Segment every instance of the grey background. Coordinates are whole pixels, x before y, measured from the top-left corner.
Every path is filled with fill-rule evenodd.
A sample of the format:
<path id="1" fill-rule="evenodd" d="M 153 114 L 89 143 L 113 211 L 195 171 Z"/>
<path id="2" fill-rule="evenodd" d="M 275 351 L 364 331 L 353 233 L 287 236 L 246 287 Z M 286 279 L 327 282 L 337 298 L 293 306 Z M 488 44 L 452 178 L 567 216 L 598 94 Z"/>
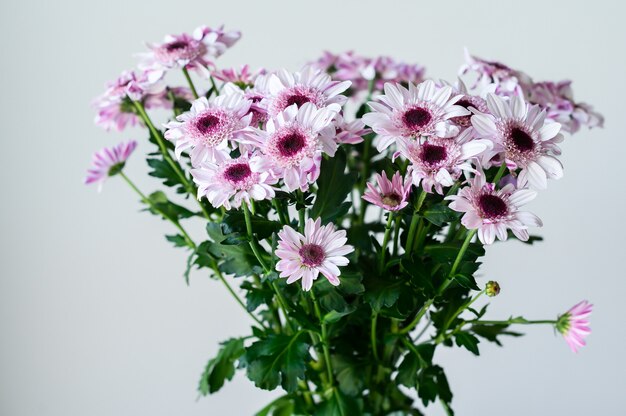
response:
<path id="1" fill-rule="evenodd" d="M 386 54 L 427 65 L 428 75 L 452 80 L 463 59 L 463 46 L 480 56 L 500 60 L 541 79 L 573 79 L 577 99 L 593 103 L 607 118 L 605 130 L 584 131 L 564 143 L 565 178 L 551 184 L 530 207 L 544 220 L 544 242 L 532 248 L 513 242 L 490 246 L 482 271 L 485 279 L 498 279 L 504 291 L 492 302 L 491 318 L 521 314 L 536 319 L 553 317 L 585 297 L 595 304 L 589 346 L 576 356 L 548 327 L 525 328 L 527 337 L 506 340 L 505 349 L 483 344 L 479 359 L 458 348 L 438 352 L 436 359 L 447 369 L 458 415 L 618 415 L 626 405 L 623 310 L 624 274 L 624 207 L 623 160 L 626 147 L 623 130 L 626 74 L 624 8 L 620 1 L 516 1 L 470 2 L 331 1 L 211 2 L 207 1 L 1 2 L 0 8 L 2 179 L 0 289 L 0 414 L 10 416 L 89 415 L 249 415 L 277 394 L 257 390 L 240 375 L 215 396 L 197 400 L 196 381 L 207 359 L 216 351 L 218 341 L 247 332 L 248 318 L 232 303 L 222 285 L 196 272 L 189 288 L 182 281 L 185 254 L 171 248 L 161 235 L 173 230 L 157 218 L 139 212 L 137 197 L 119 180 L 110 180 L 101 194 L 81 184 L 93 150 L 131 137 L 142 141 L 126 172 L 147 192 L 158 185 L 147 176 L 141 153 L 148 150 L 142 130 L 108 135 L 92 125 L 91 99 L 103 90 L 103 83 L 137 62 L 132 55 L 143 50 L 142 40 L 159 41 L 164 34 L 188 31 L 201 24 L 242 29 L 244 38 L 219 64 L 296 68 L 325 49 L 336 51 L 355 49 L 362 54 Z M 430 406 L 427 414 L 442 415 L 440 406 Z M 196 223 L 192 234 L 201 237 L 201 225 Z"/>

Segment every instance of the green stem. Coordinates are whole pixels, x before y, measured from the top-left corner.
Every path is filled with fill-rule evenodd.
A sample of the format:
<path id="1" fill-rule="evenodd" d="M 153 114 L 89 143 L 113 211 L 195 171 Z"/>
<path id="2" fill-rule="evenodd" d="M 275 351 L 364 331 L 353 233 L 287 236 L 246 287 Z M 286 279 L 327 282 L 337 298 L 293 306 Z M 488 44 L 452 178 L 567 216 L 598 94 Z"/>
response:
<path id="1" fill-rule="evenodd" d="M 411 223 L 410 225 L 406 243 L 407 244 L 406 249 L 406 253 L 411 253 L 413 248 L 415 237 L 416 230 L 420 220 L 419 210 L 420 210 L 427 195 L 427 194 L 423 189 L 416 203 Z"/>
<path id="2" fill-rule="evenodd" d="M 445 338 L 445 334 L 447 330 L 450 326 L 453 321 L 465 310 L 471 306 L 476 300 L 484 294 L 486 290 L 483 290 L 474 297 L 457 308 L 457 309 L 445 322 L 440 332 L 439 337 L 438 335 L 434 343 L 438 344 L 442 342 Z"/>
<path id="3" fill-rule="evenodd" d="M 252 228 L 251 217 L 249 209 L 246 203 L 242 203 L 246 225 L 247 232 L 249 239 L 249 243 L 252 250 L 255 256 L 263 269 L 267 273 L 271 272 L 270 271 L 264 260 L 260 251 L 261 250 L 253 234 Z"/>
<path id="4" fill-rule="evenodd" d="M 282 208 L 281 203 L 278 199 L 273 199 L 272 202 L 274 208 L 277 213 L 278 216 L 281 223 L 281 224 L 285 225 L 289 224 L 289 219 L 285 217 L 285 214 Z"/>
<path id="5" fill-rule="evenodd" d="M 181 112 L 180 110 L 176 108 L 176 98 L 173 92 L 169 87 L 167 90 L 168 99 L 172 102 L 173 107 L 173 111 L 174 117 L 180 116 Z"/>
<path id="6" fill-rule="evenodd" d="M 314 293 L 313 289 L 309 292 L 312 299 L 316 315 L 320 323 L 321 327 L 321 337 L 324 359 L 326 366 L 328 381 L 331 387 L 333 387 L 334 383 L 332 364 L 330 359 L 330 355 L 328 337 L 326 324 L 323 319 L 320 308 L 319 303 Z"/>
<path id="7" fill-rule="evenodd" d="M 506 170 L 507 166 L 505 161 L 500 167 L 494 178 L 493 182 L 496 186 L 504 174 Z"/>
<path id="8" fill-rule="evenodd" d="M 545 324 L 549 324 L 554 325 L 558 322 L 555 320 L 520 320 L 517 318 L 513 318 L 511 319 L 502 321 L 492 320 L 481 320 L 467 321 L 465 322 L 474 325 L 505 325 L 520 324 L 524 325 Z"/>
<path id="9" fill-rule="evenodd" d="M 364 147 L 362 163 L 361 170 L 361 180 L 359 184 L 359 193 L 357 194 L 361 197 L 364 193 L 368 178 L 369 178 L 370 155 L 373 138 L 366 136 L 364 142 Z M 363 224 L 368 202 L 360 198 L 360 203 L 359 222 Z"/>
<path id="10" fill-rule="evenodd" d="M 377 344 L 377 326 L 378 314 L 377 312 L 373 312 L 371 323 L 370 334 L 372 346 L 372 350 L 375 361 L 378 362 L 380 361 Z"/>
<path id="11" fill-rule="evenodd" d="M 394 256 L 398 256 L 399 246 L 399 237 L 402 220 L 401 222 L 401 216 L 397 215 L 395 217 L 395 227 L 393 245 L 393 250 Z"/>
<path id="12" fill-rule="evenodd" d="M 199 95 L 196 89 L 188 71 L 186 67 L 183 67 L 182 70 L 183 73 L 195 99 L 199 99 Z"/>
<path id="13" fill-rule="evenodd" d="M 220 92 L 215 82 L 215 80 L 212 75 L 210 76 L 209 77 L 210 81 L 212 85 L 212 89 L 215 93 L 216 96 L 219 96 L 220 94 Z"/>
<path id="14" fill-rule="evenodd" d="M 386 248 L 388 244 L 391 233 L 394 216 L 394 212 L 389 212 L 382 245 L 380 257 L 379 256 L 378 271 L 380 275 L 384 271 L 386 251 Z"/>

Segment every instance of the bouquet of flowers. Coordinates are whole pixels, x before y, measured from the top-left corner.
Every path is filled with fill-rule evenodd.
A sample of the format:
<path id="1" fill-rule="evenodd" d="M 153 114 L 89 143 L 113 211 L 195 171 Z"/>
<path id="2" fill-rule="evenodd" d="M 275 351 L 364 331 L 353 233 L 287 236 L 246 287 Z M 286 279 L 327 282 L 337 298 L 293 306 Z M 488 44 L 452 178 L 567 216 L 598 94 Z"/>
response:
<path id="1" fill-rule="evenodd" d="M 110 131 L 137 125 L 147 129 L 146 159 L 151 175 L 170 191 L 142 192 L 124 172 L 125 163 L 138 144 L 133 140 L 96 152 L 85 182 L 101 185 L 110 176 L 120 176 L 137 194 L 146 211 L 171 223 L 173 232 L 165 239 L 188 253 L 184 277 L 188 283 L 191 269 L 201 269 L 225 287 L 250 318 L 251 332 L 225 341 L 201 374 L 198 391 L 204 395 L 217 392 L 240 368 L 259 389 L 284 389 L 284 394 L 259 411 L 258 415 L 421 415 L 420 407 L 438 400 L 450 415 L 452 396 L 444 370 L 433 361 L 435 348 L 459 346 L 478 356 L 480 341 L 500 344 L 503 337 L 520 335 L 515 326 L 540 324 L 555 328 L 575 352 L 585 344 L 592 305 L 584 301 L 552 319 L 532 320 L 517 315 L 505 320 L 487 319 L 487 306 L 473 308 L 478 298 L 499 295 L 499 283 L 477 279 L 485 244 L 514 239 L 531 244 L 542 239 L 529 233 L 543 222 L 523 207 L 563 173 L 558 143 L 582 128 L 602 126 L 603 118 L 588 105 L 574 101 L 569 82 L 536 82 L 523 72 L 467 54 L 455 83 L 425 78 L 424 67 L 384 57 L 368 58 L 354 53 L 326 54 L 298 71 L 217 67 L 216 60 L 240 39 L 240 32 L 200 27 L 191 34 L 168 35 L 162 43 L 149 44 L 136 70 L 121 74 L 96 101 L 96 124 Z M 201 242 L 192 238 L 186 228 L 193 218 L 203 221 L 207 232 Z M 165 81 L 173 73 L 184 76 L 187 86 L 170 86 Z"/>

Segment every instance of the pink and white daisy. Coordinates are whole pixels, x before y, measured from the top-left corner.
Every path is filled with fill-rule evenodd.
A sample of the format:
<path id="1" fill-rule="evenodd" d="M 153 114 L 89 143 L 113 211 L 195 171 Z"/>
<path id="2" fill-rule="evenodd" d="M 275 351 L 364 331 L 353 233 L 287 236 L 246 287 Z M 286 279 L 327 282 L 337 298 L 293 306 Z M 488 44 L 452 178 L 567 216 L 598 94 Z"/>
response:
<path id="1" fill-rule="evenodd" d="M 410 179 L 404 180 L 399 172 L 395 172 L 390 181 L 387 177 L 386 172 L 382 171 L 382 175 L 376 173 L 375 178 L 379 188 L 377 190 L 372 183 L 367 183 L 367 189 L 362 197 L 365 200 L 388 211 L 399 211 L 408 205 L 408 199 L 411 189 L 412 184 Z"/>
<path id="2" fill-rule="evenodd" d="M 484 173 L 479 172 L 469 181 L 470 185 L 460 189 L 457 195 L 449 196 L 444 199 L 453 201 L 448 205 L 453 210 L 464 213 L 461 222 L 467 229 L 477 229 L 478 238 L 484 244 L 492 244 L 496 237 L 503 242 L 507 237 L 507 229 L 510 229 L 517 238 L 522 241 L 527 241 L 529 237 L 527 230 L 529 226 L 542 226 L 541 220 L 531 212 L 519 211 L 520 207 L 534 199 L 538 195 L 535 191 L 527 189 L 517 189 L 511 184 L 505 186 L 497 191 L 493 183 L 485 183 Z"/>
<path id="3" fill-rule="evenodd" d="M 245 64 L 238 68 L 227 68 L 213 71 L 213 77 L 224 82 L 233 83 L 241 87 L 253 85 L 257 77 L 266 73 L 265 69 L 262 68 L 254 72 L 251 71 L 249 65 Z"/>
<path id="4" fill-rule="evenodd" d="M 336 116 L 336 112 L 327 107 L 318 109 L 313 103 L 306 103 L 299 108 L 294 104 L 289 107 L 267 122 L 265 130 L 256 129 L 255 134 L 248 137 L 248 143 L 258 146 L 267 157 L 273 167 L 283 179 L 286 187 L 289 192 L 299 189 L 304 190 L 319 177 L 319 171 L 323 152 L 333 157 L 338 147 L 333 135 L 323 135 L 324 130 L 328 131 L 327 127 L 331 126 L 332 119 Z"/>
<path id="5" fill-rule="evenodd" d="M 250 199 L 259 200 L 269 199 L 275 197 L 275 190 L 273 186 L 277 181 L 272 172 L 265 169 L 261 154 L 250 156 L 246 154 L 234 159 L 228 157 L 219 163 L 203 162 L 198 168 L 190 170 L 194 180 L 198 187 L 198 199 L 205 195 L 212 205 L 217 208 L 222 206 L 228 209 L 240 207 L 242 202 L 250 203 Z"/>
<path id="6" fill-rule="evenodd" d="M 92 160 L 92 166 L 87 172 L 84 184 L 98 183 L 98 191 L 101 191 L 103 184 L 107 178 L 120 173 L 124 167 L 126 161 L 135 149 L 137 145 L 137 141 L 132 140 L 122 143 L 110 148 L 104 148 L 94 154 Z"/>
<path id="7" fill-rule="evenodd" d="M 364 141 L 363 137 L 366 135 L 371 133 L 371 129 L 367 128 L 361 119 L 356 119 L 348 123 L 341 114 L 337 114 L 333 122 L 335 126 L 336 142 L 344 144 L 357 144 Z"/>
<path id="8" fill-rule="evenodd" d="M 422 136 L 453 137 L 459 133 L 459 128 L 450 121 L 451 118 L 468 115 L 469 111 L 455 104 L 462 96 L 451 97 L 452 90 L 449 86 L 437 87 L 433 81 L 428 80 L 416 86 L 410 82 L 408 89 L 398 84 L 387 83 L 384 88 L 385 94 L 379 97 L 380 102 L 368 102 L 373 111 L 363 116 L 363 121 L 379 135 L 377 145 L 378 150 L 382 151 L 398 140 L 404 138 L 418 138 Z"/>
<path id="9" fill-rule="evenodd" d="M 502 154 L 509 169 L 515 170 L 520 168 L 518 183 L 520 187 L 524 187 L 528 184 L 535 189 L 547 189 L 547 178 L 560 179 L 563 175 L 563 168 L 559 160 L 552 156 L 560 154 L 560 150 L 557 144 L 563 140 L 563 136 L 559 134 L 560 124 L 555 122 L 545 123 L 546 113 L 537 105 L 530 106 L 519 96 L 513 96 L 507 101 L 494 94 L 487 94 L 487 105 L 491 114 L 480 113 L 471 117 L 472 124 L 479 136 L 494 141 L 494 152 Z"/>
<path id="10" fill-rule="evenodd" d="M 345 256 L 355 250 L 352 246 L 345 244 L 347 240 L 345 230 L 337 231 L 333 224 L 321 225 L 321 219 L 307 219 L 303 235 L 299 233 L 289 226 L 285 226 L 278 234 L 279 238 L 278 247 L 276 253 L 280 260 L 276 265 L 276 270 L 280 272 L 280 277 L 287 278 L 288 284 L 301 280 L 303 290 L 308 291 L 312 288 L 314 280 L 322 273 L 331 284 L 335 286 L 340 284 L 339 276 L 340 272 L 339 266 L 345 266 L 350 262 Z"/>
<path id="11" fill-rule="evenodd" d="M 269 96 L 263 102 L 272 118 L 293 104 L 301 107 L 306 103 L 311 103 L 320 108 L 330 106 L 337 112 L 340 108 L 348 98 L 340 94 L 350 87 L 350 81 L 333 81 L 329 75 L 311 67 L 306 67 L 300 72 L 291 73 L 284 69 L 268 76 L 267 84 Z"/>
<path id="12" fill-rule="evenodd" d="M 591 332 L 588 318 L 594 306 L 587 301 L 583 300 L 574 306 L 564 314 L 559 317 L 556 324 L 556 328 L 563 336 L 572 351 L 576 353 L 581 348 L 586 345 L 584 340 Z"/>
<path id="13" fill-rule="evenodd" d="M 214 97 L 209 101 L 205 97 L 201 97 L 193 102 L 190 111 L 179 115 L 176 120 L 165 124 L 166 129 L 165 138 L 175 142 L 175 156 L 180 159 L 182 152 L 191 149 L 189 153 L 193 166 L 199 166 L 203 161 L 218 162 L 225 159 L 224 153 L 229 147 L 229 140 L 236 140 L 250 124 L 252 116 L 249 112 L 251 102 L 240 95 L 233 94 Z"/>
<path id="14" fill-rule="evenodd" d="M 248 113 L 252 115 L 250 125 L 256 127 L 264 124 L 269 118 L 267 110 L 262 103 L 263 99 L 267 96 L 266 88 L 267 80 L 267 76 L 263 75 L 259 75 L 255 77 L 255 81 L 253 86 L 230 82 L 224 84 L 221 94 L 226 95 L 230 95 L 235 94 L 240 95 L 252 102 Z"/>
<path id="15" fill-rule="evenodd" d="M 455 139 L 448 139 L 433 137 L 425 139 L 413 140 L 402 139 L 398 141 L 399 153 L 411 162 L 408 168 L 407 173 L 415 186 L 421 186 L 426 192 L 431 193 L 433 186 L 437 193 L 443 194 L 443 188 L 452 186 L 459 178 L 464 171 L 473 171 L 471 159 L 480 155 L 492 147 L 492 143 L 488 140 L 475 139 L 471 141 L 471 129 L 467 129 Z"/>

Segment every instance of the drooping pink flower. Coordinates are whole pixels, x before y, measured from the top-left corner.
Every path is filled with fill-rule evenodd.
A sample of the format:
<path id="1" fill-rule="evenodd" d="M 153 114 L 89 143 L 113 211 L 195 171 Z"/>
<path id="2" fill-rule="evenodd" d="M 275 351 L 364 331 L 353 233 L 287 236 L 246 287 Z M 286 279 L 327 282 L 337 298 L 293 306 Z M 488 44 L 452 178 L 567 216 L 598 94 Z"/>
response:
<path id="1" fill-rule="evenodd" d="M 461 222 L 467 229 L 476 229 L 479 240 L 484 244 L 492 244 L 496 237 L 502 241 L 507 240 L 507 229 L 511 230 L 516 237 L 522 241 L 527 241 L 529 237 L 527 230 L 529 226 L 542 226 L 541 220 L 534 214 L 524 211 L 519 211 L 520 207 L 534 199 L 538 195 L 535 191 L 527 189 L 517 189 L 510 183 L 497 191 L 493 183 L 486 183 L 484 175 L 479 171 L 469 182 L 469 186 L 463 187 L 457 194 L 444 198 L 453 201 L 448 205 L 453 210 L 464 213 Z"/>
<path id="2" fill-rule="evenodd" d="M 248 137 L 247 142 L 260 148 L 268 158 L 273 167 L 283 180 L 288 192 L 298 189 L 307 190 L 310 183 L 315 182 L 319 176 L 320 166 L 323 152 L 333 157 L 338 147 L 333 135 L 321 134 L 328 131 L 336 112 L 327 107 L 318 109 L 313 103 L 305 103 L 299 108 L 295 103 L 267 122 L 265 130 L 256 129 L 254 135 Z"/>
<path id="3" fill-rule="evenodd" d="M 259 200 L 269 199 L 275 197 L 275 191 L 273 186 L 278 180 L 270 170 L 265 169 L 266 164 L 262 160 L 263 156 L 259 155 L 249 156 L 245 154 L 237 158 L 228 157 L 218 163 L 204 162 L 197 168 L 191 170 L 194 181 L 198 186 L 198 199 L 205 195 L 212 205 L 217 208 L 223 206 L 227 209 L 239 208 L 242 202 L 250 203 L 250 199 Z"/>
<path id="4" fill-rule="evenodd" d="M 278 234 L 279 240 L 276 254 L 280 259 L 276 265 L 276 270 L 280 272 L 280 277 L 287 278 L 288 284 L 301 280 L 303 290 L 308 291 L 312 288 L 314 280 L 322 273 L 331 284 L 335 286 L 340 284 L 340 271 L 339 266 L 345 266 L 350 262 L 345 256 L 354 251 L 353 247 L 346 244 L 347 240 L 345 230 L 337 230 L 333 224 L 321 225 L 321 219 L 307 219 L 303 235 L 299 233 L 289 226 L 285 226 Z"/>
<path id="5" fill-rule="evenodd" d="M 462 107 L 455 104 L 462 96 L 451 97 L 452 90 L 449 86 L 437 87 L 433 81 L 428 80 L 416 86 L 410 82 L 408 89 L 398 84 L 385 84 L 385 94 L 379 97 L 380 102 L 368 102 L 373 111 L 363 116 L 363 121 L 379 134 L 377 146 L 378 150 L 382 151 L 398 140 L 404 138 L 418 138 L 422 136 L 453 137 L 459 133 L 459 128 L 450 122 L 450 118 L 468 115 L 469 111 Z"/>
<path id="6" fill-rule="evenodd" d="M 494 141 L 494 153 L 502 155 L 509 169 L 521 169 L 518 178 L 518 185 L 523 188 L 527 184 L 536 189 L 546 189 L 548 178 L 558 179 L 563 176 L 563 168 L 560 162 L 554 155 L 560 155 L 560 148 L 556 145 L 564 139 L 559 132 L 561 125 L 555 122 L 545 123 L 546 113 L 537 105 L 529 105 L 519 96 L 513 96 L 507 101 L 494 94 L 487 94 L 487 105 L 491 114 L 480 113 L 473 115 L 471 121 L 479 136 Z"/>
<path id="7" fill-rule="evenodd" d="M 179 115 L 176 120 L 165 124 L 166 129 L 165 138 L 175 142 L 175 156 L 180 159 L 182 152 L 191 149 L 189 153 L 193 166 L 199 166 L 203 161 L 218 162 L 225 159 L 224 153 L 229 147 L 229 140 L 234 140 L 242 134 L 244 129 L 249 126 L 252 116 L 249 112 L 251 102 L 240 95 L 233 94 L 214 97 L 209 101 L 205 97 L 201 97 L 193 102 L 190 111 Z"/>
<path id="8" fill-rule="evenodd" d="M 467 129 L 454 139 L 447 139 L 435 137 L 415 140 L 409 139 L 402 139 L 398 141 L 399 154 L 410 161 L 407 172 L 415 186 L 421 186 L 426 192 L 431 193 L 433 186 L 437 193 L 443 194 L 443 188 L 452 186 L 464 171 L 473 171 L 471 159 L 478 156 L 492 147 L 492 143 L 488 140 L 480 139 L 471 139 L 472 135 L 471 129 Z"/>
<path id="9" fill-rule="evenodd" d="M 284 69 L 279 70 L 274 74 L 269 75 L 267 82 L 268 94 L 263 103 L 272 118 L 293 104 L 301 107 L 306 103 L 311 103 L 319 108 L 331 106 L 337 113 L 348 98 L 340 94 L 350 87 L 350 81 L 333 81 L 329 75 L 311 67 L 305 67 L 302 71 L 291 73 Z"/>
<path id="10" fill-rule="evenodd" d="M 367 183 L 367 189 L 362 197 L 365 200 L 388 211 L 399 211 L 408 205 L 408 199 L 411 189 L 412 184 L 410 179 L 404 180 L 399 172 L 395 172 L 390 181 L 387 177 L 386 172 L 382 171 L 382 175 L 376 173 L 375 178 L 378 185 L 378 189 L 371 183 Z"/>
<path id="11" fill-rule="evenodd" d="M 88 170 L 84 183 L 89 184 L 98 183 L 98 191 L 101 191 L 103 184 L 109 176 L 113 176 L 121 172 L 125 165 L 126 161 L 135 149 L 137 145 L 137 141 L 132 140 L 121 143 L 113 147 L 108 148 L 104 148 L 94 153 L 92 160 L 92 167 Z"/>
<path id="12" fill-rule="evenodd" d="M 574 352 L 578 352 L 580 348 L 586 345 L 584 340 L 591 332 L 588 318 L 594 306 L 587 301 L 583 300 L 574 306 L 564 314 L 559 317 L 556 324 L 556 328 L 563 336 L 570 348 Z"/>

